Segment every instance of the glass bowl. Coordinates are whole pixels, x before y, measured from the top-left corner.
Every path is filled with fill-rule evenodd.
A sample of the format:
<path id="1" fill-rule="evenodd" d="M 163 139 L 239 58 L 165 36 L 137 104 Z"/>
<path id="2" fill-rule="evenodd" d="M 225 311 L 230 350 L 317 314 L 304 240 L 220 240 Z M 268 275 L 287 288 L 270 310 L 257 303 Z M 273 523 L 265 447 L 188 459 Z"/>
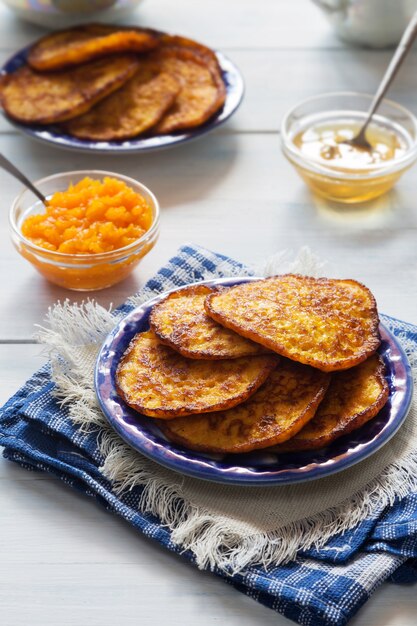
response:
<path id="1" fill-rule="evenodd" d="M 370 122 L 383 130 L 395 134 L 403 142 L 405 149 L 401 156 L 375 164 L 364 165 L 352 170 L 335 164 L 335 161 L 327 162 L 308 158 L 294 142 L 299 133 L 316 124 L 337 124 L 344 120 L 348 120 L 360 128 L 365 119 L 373 96 L 354 92 L 339 92 L 326 94 L 310 98 L 298 104 L 285 115 L 281 127 L 281 142 L 283 153 L 311 189 L 320 195 L 337 202 L 350 203 L 362 202 L 376 197 L 391 189 L 400 177 L 417 160 L 417 121 L 412 113 L 397 103 L 384 99 Z"/>
<path id="2" fill-rule="evenodd" d="M 48 199 L 54 192 L 66 190 L 71 183 L 76 183 L 87 176 L 96 179 L 102 179 L 107 176 L 123 181 L 136 192 L 144 197 L 152 210 L 153 220 L 150 229 L 134 242 L 118 250 L 95 254 L 73 254 L 51 251 L 36 245 L 22 235 L 21 226 L 27 216 L 44 212 L 44 206 L 31 191 L 24 189 L 13 202 L 9 214 L 9 220 L 12 242 L 20 254 L 26 259 L 49 281 L 65 288 L 80 291 L 91 291 L 109 287 L 125 279 L 155 244 L 159 233 L 159 205 L 155 196 L 146 186 L 131 178 L 111 172 L 96 170 L 82 170 L 55 174 L 37 181 L 35 185 Z"/>
<path id="3" fill-rule="evenodd" d="M 129 17 L 143 0 L 26 0 L 3 0 L 4 3 L 22 19 L 43 27 L 55 29 L 60 28 L 66 28 L 88 22 L 112 22 Z"/>

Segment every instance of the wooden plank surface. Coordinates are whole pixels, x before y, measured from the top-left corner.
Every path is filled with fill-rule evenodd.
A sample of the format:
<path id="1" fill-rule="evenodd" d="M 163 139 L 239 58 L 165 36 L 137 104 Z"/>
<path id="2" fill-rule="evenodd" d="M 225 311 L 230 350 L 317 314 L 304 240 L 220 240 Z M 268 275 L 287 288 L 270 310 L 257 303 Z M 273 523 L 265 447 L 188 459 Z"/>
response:
<path id="1" fill-rule="evenodd" d="M 190 0 L 146 0 L 131 21 L 194 37 L 226 52 L 240 68 L 246 81 L 246 99 L 234 119 L 220 131 L 197 142 L 170 151 L 133 157 L 88 157 L 35 144 L 17 134 L 4 120 L 0 120 L 0 149 L 33 179 L 60 171 L 95 167 L 127 174 L 145 182 L 158 196 L 162 209 L 160 242 L 129 279 L 110 290 L 92 294 L 101 304 L 119 303 L 136 290 L 185 242 L 192 242 L 226 253 L 248 263 L 258 263 L 266 256 L 287 248 L 290 256 L 305 244 L 328 262 L 325 273 L 361 279 L 372 288 L 383 312 L 417 323 L 417 291 L 415 169 L 406 174 L 393 193 L 360 209 L 339 209 L 311 196 L 280 152 L 278 129 L 284 112 L 302 98 L 326 91 L 347 89 L 373 90 L 391 53 L 352 48 L 337 40 L 322 15 L 310 0 L 228 0 L 213 0 L 206 5 Z M 1 458 L 0 463 L 0 623 L 5 626 L 73 626 L 86 623 L 91 626 L 171 624 L 212 626 L 225 623 L 229 626 L 287 626 L 291 622 L 243 596 L 213 576 L 198 571 L 132 530 L 127 524 L 47 475 L 27 472 Z M 0 171 L 2 210 L 0 216 L 0 281 L 3 287 L 0 302 L 0 402 L 4 402 L 45 359 L 32 338 L 35 324 L 41 322 L 48 307 L 58 299 L 82 300 L 86 295 L 66 291 L 45 282 L 13 249 L 8 236 L 7 211 L 20 185 Z M 351 623 L 355 626 L 414 626 L 417 606 L 415 587 L 382 586 Z M 19 21 L 4 7 L 0 6 L 0 62 L 44 32 L 39 28 Z M 415 54 L 400 74 L 390 95 L 415 111 L 416 106 Z"/>
<path id="2" fill-rule="evenodd" d="M 173 5 L 170 0 L 145 0 L 132 17 L 123 21 L 128 24 L 134 24 L 180 34 L 200 40 L 213 47 L 226 50 L 230 48 L 255 49 L 281 48 L 286 49 L 337 48 L 346 46 L 334 36 L 325 19 L 310 0 L 263 0 L 260 5 L 250 0 L 212 0 L 203 6 L 194 0 L 181 0 Z M 44 32 L 40 27 L 23 23 L 17 23 L 13 14 L 7 8 L 0 6 L 0 49 L 15 50 L 28 44 Z"/>
<path id="3" fill-rule="evenodd" d="M 417 323 L 416 294 L 410 287 L 416 278 L 415 247 L 417 220 L 413 171 L 407 173 L 395 191 L 361 209 L 351 208 L 336 209 L 317 198 L 313 198 L 281 153 L 278 137 L 274 135 L 247 134 L 225 135 L 218 133 L 178 149 L 134 158 L 105 156 L 95 161 L 93 166 L 137 177 L 154 191 L 161 203 L 161 237 L 156 247 L 130 279 L 112 289 L 93 294 L 102 305 L 119 303 L 138 288 L 185 242 L 193 242 L 228 254 L 247 263 L 258 263 L 267 256 L 284 249 L 293 254 L 306 244 L 328 264 L 329 275 L 348 276 L 362 280 L 375 292 L 381 311 Z M 7 209 L 21 186 L 12 177 L 0 172 L 4 210 L 0 215 L 0 282 L 8 285 L 8 297 L 0 300 L 0 339 L 31 339 L 34 324 L 42 319 L 50 303 L 58 299 L 83 300 L 87 295 L 67 291 L 46 283 L 25 260 L 21 259 L 10 243 L 7 224 Z M 70 154 L 59 150 L 53 152 L 46 146 L 30 142 L 19 136 L 0 135 L 0 150 L 6 154 L 34 179 L 59 171 L 92 167 L 89 155 Z"/>

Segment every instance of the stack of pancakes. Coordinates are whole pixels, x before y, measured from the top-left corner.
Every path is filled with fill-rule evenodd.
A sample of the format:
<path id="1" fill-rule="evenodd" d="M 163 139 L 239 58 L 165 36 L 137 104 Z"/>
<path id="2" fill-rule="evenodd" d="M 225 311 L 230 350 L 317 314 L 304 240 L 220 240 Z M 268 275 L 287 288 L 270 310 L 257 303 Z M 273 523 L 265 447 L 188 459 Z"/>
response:
<path id="1" fill-rule="evenodd" d="M 27 54 L 27 64 L 12 73 L 2 76 L 0 87 L 0 102 L 5 112 L 16 121 L 28 124 L 62 124 L 64 131 L 78 138 L 99 141 L 122 140 L 144 134 L 158 135 L 191 129 L 201 125 L 223 106 L 226 92 L 217 57 L 212 50 L 192 40 L 144 29 L 91 24 L 53 33 L 42 38 L 30 48 Z"/>
<path id="2" fill-rule="evenodd" d="M 168 438 L 190 449 L 219 453 L 239 453 L 274 446 L 275 451 L 298 451 L 322 448 L 337 438 L 358 428 L 377 414 L 387 401 L 389 393 L 384 364 L 377 352 L 380 341 L 378 328 L 379 322 L 375 299 L 367 288 L 355 281 L 308 277 L 287 274 L 219 289 L 201 285 L 187 287 L 173 292 L 153 307 L 150 317 L 150 331 L 136 334 L 119 363 L 116 376 L 117 388 L 126 403 L 142 414 L 157 418 L 161 429 Z"/>

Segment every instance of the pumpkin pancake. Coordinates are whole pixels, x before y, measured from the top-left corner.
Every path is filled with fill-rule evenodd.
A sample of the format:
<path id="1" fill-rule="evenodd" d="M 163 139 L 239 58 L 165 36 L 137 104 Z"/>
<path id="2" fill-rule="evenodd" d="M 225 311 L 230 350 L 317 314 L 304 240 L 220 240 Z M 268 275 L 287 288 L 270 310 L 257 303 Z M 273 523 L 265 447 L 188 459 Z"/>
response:
<path id="1" fill-rule="evenodd" d="M 167 419 L 179 416 L 213 411 L 234 406 L 242 402 L 255 392 L 266 379 L 277 363 L 277 357 L 268 355 L 218 361 L 218 362 L 187 359 L 159 341 L 152 331 L 136 334 L 118 365 L 116 376 L 116 383 L 118 391 L 128 405 L 145 415 Z"/>
<path id="2" fill-rule="evenodd" d="M 233 408 L 226 410 L 183 418 L 179 418 L 160 424 L 161 431 L 171 440 L 191 449 L 216 453 L 241 453 L 268 447 L 291 438 L 313 417 L 326 391 L 330 379 L 329 375 L 318 370 L 287 360 L 282 360 L 259 390 L 245 402 Z"/>
<path id="3" fill-rule="evenodd" d="M 208 315 L 224 326 L 293 360 L 327 371 L 333 371 L 347 369 L 365 360 L 376 351 L 380 342 L 378 327 L 379 321 L 375 300 L 368 288 L 353 280 L 340 280 L 287 274 L 258 281 L 241 284 L 207 296 L 205 305 Z"/>
<path id="4" fill-rule="evenodd" d="M 159 34 L 160 48 L 164 50 L 171 49 L 180 49 L 183 51 L 189 51 L 202 57 L 212 70 L 217 72 L 220 78 L 221 76 L 221 71 L 217 57 L 214 51 L 210 48 L 194 40 L 184 37 L 176 35 L 171 35 L 164 33 Z"/>
<path id="5" fill-rule="evenodd" d="M 154 129 L 154 134 L 164 134 L 195 127 L 202 124 L 221 108 L 225 101 L 226 91 L 222 77 L 213 62 L 209 61 L 201 54 L 191 48 L 183 48 L 179 46 L 166 46 L 152 54 L 152 58 L 160 65 L 161 71 L 168 73 L 180 83 L 181 89 L 173 105 Z"/>
<path id="6" fill-rule="evenodd" d="M 376 354 L 354 368 L 333 374 L 329 388 L 313 419 L 293 438 L 274 449 L 278 452 L 301 451 L 322 448 L 341 436 L 359 428 L 377 414 L 388 400 L 389 390 L 387 382 L 384 376 L 385 366 L 380 356 Z"/>
<path id="7" fill-rule="evenodd" d="M 96 24 L 89 24 L 59 31 L 44 36 L 30 48 L 27 57 L 27 61 L 32 68 L 38 71 L 54 71 L 84 63 L 97 58 L 117 53 L 134 52 L 144 52 L 155 48 L 159 43 L 159 38 L 152 32 L 140 29 Z"/>
<path id="8" fill-rule="evenodd" d="M 151 327 L 162 343 L 170 346 L 186 357 L 197 359 L 230 359 L 259 354 L 263 354 L 268 351 L 260 345 L 253 342 L 222 326 L 207 316 L 204 307 L 204 302 L 207 295 L 217 290 L 204 285 L 185 287 L 170 294 L 163 300 L 153 307 L 149 321 Z"/>
<path id="9" fill-rule="evenodd" d="M 180 90 L 179 84 L 173 77 L 166 73 L 155 73 L 151 65 L 143 60 L 140 68 L 132 78 L 121 88 L 100 102 L 85 114 L 72 120 L 65 125 L 66 130 L 70 134 L 80 138 L 99 141 L 120 140 L 136 136 L 147 130 L 156 124 L 173 103 Z"/>
<path id="10" fill-rule="evenodd" d="M 48 124 L 67 120 L 86 112 L 96 103 L 120 87 L 131 78 L 140 65 L 137 57 L 130 55 L 120 55 L 98 60 L 63 73 L 57 72 L 46 74 L 40 74 L 25 66 L 12 73 L 5 76 L 2 82 L 0 90 L 0 99 L 5 112 L 12 118 L 24 123 Z"/>

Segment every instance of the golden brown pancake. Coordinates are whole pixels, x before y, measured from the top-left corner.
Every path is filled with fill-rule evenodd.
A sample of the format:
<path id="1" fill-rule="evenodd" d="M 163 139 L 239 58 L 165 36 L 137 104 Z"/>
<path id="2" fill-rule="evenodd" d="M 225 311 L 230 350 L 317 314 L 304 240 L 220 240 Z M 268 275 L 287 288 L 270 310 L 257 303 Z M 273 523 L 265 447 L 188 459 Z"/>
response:
<path id="1" fill-rule="evenodd" d="M 152 58 L 160 65 L 161 70 L 175 77 L 181 85 L 181 89 L 173 105 L 154 129 L 154 134 L 164 134 L 195 127 L 202 124 L 224 105 L 226 94 L 225 86 L 220 73 L 212 63 L 206 60 L 203 55 L 189 48 L 182 48 L 178 46 L 168 46 L 161 49 L 152 54 Z"/>
<path id="2" fill-rule="evenodd" d="M 37 71 L 54 71 L 73 66 L 79 65 L 97 58 L 117 53 L 134 52 L 144 52 L 155 48 L 159 43 L 158 36 L 148 31 L 140 29 L 96 24 L 89 24 L 52 33 L 45 36 L 32 46 L 28 53 L 27 60 L 30 66 Z"/>
<path id="3" fill-rule="evenodd" d="M 100 102 L 85 114 L 72 120 L 66 124 L 66 129 L 70 134 L 80 138 L 98 141 L 121 140 L 139 135 L 155 125 L 174 102 L 180 90 L 179 84 L 175 78 L 166 73 L 156 73 L 145 60 L 134 76 L 121 88 Z"/>
<path id="4" fill-rule="evenodd" d="M 116 380 L 118 391 L 128 405 L 145 415 L 166 419 L 197 413 L 202 413 L 235 406 L 253 394 L 266 379 L 277 363 L 276 357 L 268 355 L 218 361 L 218 362 L 187 359 L 159 341 L 152 331 L 136 334 L 117 367 Z"/>
<path id="5" fill-rule="evenodd" d="M 206 298 L 205 305 L 208 315 L 224 326 L 293 360 L 327 371 L 333 371 L 347 369 L 365 360 L 376 351 L 380 342 L 378 327 L 379 321 L 375 300 L 368 288 L 353 280 L 319 279 L 291 274 L 287 274 L 258 281 L 241 284 L 218 293 L 211 294 Z"/>
<path id="6" fill-rule="evenodd" d="M 212 70 L 217 72 L 220 78 L 221 76 L 221 69 L 215 52 L 210 48 L 194 40 L 176 35 L 170 35 L 162 32 L 159 36 L 160 46 L 162 50 L 173 49 L 179 49 L 184 52 L 189 51 L 194 54 L 197 54 L 204 59 L 205 63 L 209 65 Z"/>
<path id="7" fill-rule="evenodd" d="M 216 453 L 241 453 L 268 447 L 291 438 L 313 417 L 326 391 L 331 376 L 318 370 L 287 360 L 282 360 L 263 385 L 245 402 L 233 408 L 221 411 L 171 420 L 160 424 L 161 429 L 169 439 L 191 449 Z"/>
<path id="8" fill-rule="evenodd" d="M 380 356 L 376 354 L 354 368 L 333 374 L 329 388 L 313 419 L 299 432 L 293 438 L 276 448 L 278 452 L 301 451 L 322 448 L 341 436 L 359 428 L 368 421 L 377 415 L 388 400 L 389 389 L 385 376 L 385 366 Z"/>
<path id="9" fill-rule="evenodd" d="M 207 316 L 204 306 L 204 302 L 207 295 L 217 290 L 203 285 L 197 285 L 184 288 L 170 294 L 163 300 L 153 307 L 149 321 L 151 328 L 163 343 L 172 347 L 185 357 L 197 359 L 229 359 L 265 353 L 267 350 L 260 345 L 253 342 L 222 326 Z"/>
<path id="10" fill-rule="evenodd" d="M 139 62 L 134 55 L 120 55 L 98 60 L 65 72 L 58 72 L 47 74 L 40 74 L 25 66 L 10 74 L 5 77 L 0 89 L 0 99 L 5 112 L 12 118 L 24 123 L 48 124 L 65 121 L 88 111 L 99 101 L 120 87 L 131 78 L 139 66 Z"/>

